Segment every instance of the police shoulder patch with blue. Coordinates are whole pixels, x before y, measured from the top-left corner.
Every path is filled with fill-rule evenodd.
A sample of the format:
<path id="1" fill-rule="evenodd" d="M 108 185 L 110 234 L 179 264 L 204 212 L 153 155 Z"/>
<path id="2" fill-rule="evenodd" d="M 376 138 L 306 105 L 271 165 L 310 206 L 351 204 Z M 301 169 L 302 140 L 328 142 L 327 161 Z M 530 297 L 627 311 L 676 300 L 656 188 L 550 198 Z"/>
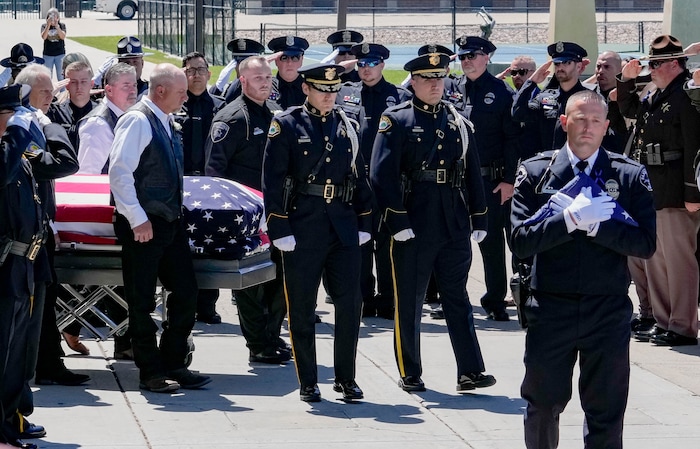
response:
<path id="1" fill-rule="evenodd" d="M 388 131 L 391 127 L 392 125 L 391 121 L 388 117 L 383 115 L 382 117 L 381 115 L 380 121 L 378 127 L 378 132 L 384 132 Z"/>
<path id="2" fill-rule="evenodd" d="M 280 134 L 281 130 L 281 126 L 277 120 L 272 120 L 268 133 L 268 138 L 272 138 Z"/>
<path id="3" fill-rule="evenodd" d="M 648 174 L 645 167 L 642 167 L 640 175 L 640 182 L 648 191 L 652 192 L 653 190 Z"/>
<path id="4" fill-rule="evenodd" d="M 528 173 L 526 168 L 524 165 L 520 165 L 517 172 L 514 185 L 515 188 L 519 187 L 522 182 L 527 178 Z"/>
<path id="5" fill-rule="evenodd" d="M 212 126 L 210 133 L 211 138 L 213 143 L 217 143 L 223 140 L 227 135 L 230 129 L 229 125 L 225 122 L 215 122 Z"/>

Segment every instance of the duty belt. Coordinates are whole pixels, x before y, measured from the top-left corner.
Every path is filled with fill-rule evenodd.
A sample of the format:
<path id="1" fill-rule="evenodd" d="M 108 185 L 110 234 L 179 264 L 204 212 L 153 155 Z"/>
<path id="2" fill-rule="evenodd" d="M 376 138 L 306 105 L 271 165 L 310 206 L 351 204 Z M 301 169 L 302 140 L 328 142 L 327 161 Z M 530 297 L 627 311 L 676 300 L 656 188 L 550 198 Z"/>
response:
<path id="1" fill-rule="evenodd" d="M 345 191 L 345 187 L 343 185 L 329 184 L 317 184 L 308 183 L 300 185 L 298 192 L 305 195 L 322 197 L 325 199 L 330 199 L 342 197 Z"/>
<path id="2" fill-rule="evenodd" d="M 683 155 L 683 151 L 667 151 L 662 153 L 664 162 L 665 161 L 672 161 L 682 159 Z"/>
<path id="3" fill-rule="evenodd" d="M 444 184 L 450 182 L 452 182 L 454 174 L 454 170 L 450 169 L 437 169 L 433 170 L 419 170 L 412 172 L 411 176 L 411 180 L 421 182 L 434 182 L 438 184 Z"/>
<path id="4" fill-rule="evenodd" d="M 30 243 L 29 244 L 17 241 L 13 241 L 9 250 L 9 253 L 21 257 L 25 257 L 31 261 L 34 261 L 42 245 L 42 239 L 37 239 Z"/>

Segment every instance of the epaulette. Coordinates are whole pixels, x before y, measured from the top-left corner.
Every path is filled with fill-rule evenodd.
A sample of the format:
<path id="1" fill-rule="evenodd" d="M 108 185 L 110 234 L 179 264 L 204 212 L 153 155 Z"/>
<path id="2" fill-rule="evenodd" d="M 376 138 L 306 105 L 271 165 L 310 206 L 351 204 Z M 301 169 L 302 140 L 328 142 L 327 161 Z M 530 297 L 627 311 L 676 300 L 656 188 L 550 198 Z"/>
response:
<path id="1" fill-rule="evenodd" d="M 411 104 L 411 100 L 407 100 L 392 107 L 390 107 L 385 110 L 383 115 L 385 115 L 390 112 L 395 111 L 407 109 L 411 109 L 412 105 Z"/>
<path id="2" fill-rule="evenodd" d="M 535 161 L 550 160 L 554 158 L 558 152 L 558 150 L 549 150 L 547 151 L 539 152 L 525 161 L 525 162 L 530 161 Z"/>
<path id="3" fill-rule="evenodd" d="M 605 150 L 606 153 L 609 159 L 616 162 L 621 163 L 633 165 L 642 165 L 625 155 L 607 150 Z"/>

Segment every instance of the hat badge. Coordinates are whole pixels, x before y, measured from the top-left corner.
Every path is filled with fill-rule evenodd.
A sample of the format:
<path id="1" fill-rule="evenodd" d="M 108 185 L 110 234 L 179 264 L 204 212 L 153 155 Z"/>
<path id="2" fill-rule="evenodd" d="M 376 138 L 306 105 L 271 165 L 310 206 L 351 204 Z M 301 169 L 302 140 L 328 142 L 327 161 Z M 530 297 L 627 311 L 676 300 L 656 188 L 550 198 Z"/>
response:
<path id="1" fill-rule="evenodd" d="M 428 52 L 430 53 L 434 53 L 438 50 L 437 49 L 435 45 L 429 45 L 428 48 Z"/>
<path id="2" fill-rule="evenodd" d="M 133 48 L 132 44 L 128 43 L 130 44 L 127 44 L 126 49 L 128 53 L 131 53 L 133 49 Z"/>
<path id="3" fill-rule="evenodd" d="M 332 67 L 330 68 L 326 68 L 325 72 L 325 76 L 326 80 L 331 81 L 335 79 L 336 77 L 336 68 Z"/>
<path id="4" fill-rule="evenodd" d="M 352 36 L 351 37 L 351 32 L 348 30 L 347 30 L 342 33 L 342 40 L 347 43 L 351 42 Z"/>
<path id="5" fill-rule="evenodd" d="M 431 53 L 429 57 L 429 63 L 434 66 L 437 66 L 440 62 L 440 58 L 439 54 L 435 53 Z"/>
<path id="6" fill-rule="evenodd" d="M 459 45 L 462 46 L 466 45 L 467 41 L 467 37 L 465 36 L 463 36 L 460 38 Z"/>
<path id="7" fill-rule="evenodd" d="M 558 41 L 560 42 L 557 42 L 555 49 L 557 53 L 562 53 L 564 50 L 564 44 L 562 41 Z"/>
<path id="8" fill-rule="evenodd" d="M 361 51 L 364 54 L 368 54 L 370 51 L 369 45 L 368 43 L 364 43 L 362 46 Z"/>
<path id="9" fill-rule="evenodd" d="M 18 62 L 20 63 L 24 63 L 28 62 L 28 58 L 25 56 L 23 55 L 18 57 Z"/>
<path id="10" fill-rule="evenodd" d="M 285 42 L 287 46 L 293 46 L 295 42 L 294 36 L 290 36 L 292 35 L 286 37 L 286 41 Z"/>
<path id="11" fill-rule="evenodd" d="M 237 40 L 237 47 L 239 51 L 244 51 L 246 48 L 246 43 L 244 39 L 242 38 L 241 38 Z"/>

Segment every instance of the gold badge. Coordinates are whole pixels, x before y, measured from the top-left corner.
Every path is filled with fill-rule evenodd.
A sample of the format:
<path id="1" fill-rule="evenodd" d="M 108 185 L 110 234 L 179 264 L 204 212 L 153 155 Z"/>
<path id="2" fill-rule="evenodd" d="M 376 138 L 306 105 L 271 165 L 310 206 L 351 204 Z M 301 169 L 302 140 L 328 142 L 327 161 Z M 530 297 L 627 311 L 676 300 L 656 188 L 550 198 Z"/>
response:
<path id="1" fill-rule="evenodd" d="M 429 55 L 429 63 L 433 66 L 437 66 L 440 62 L 440 57 L 438 53 L 433 53 Z"/>
<path id="2" fill-rule="evenodd" d="M 271 138 L 276 136 L 280 134 L 281 128 L 280 124 L 275 120 L 273 120 L 270 125 L 270 127 L 268 133 L 268 137 Z"/>
<path id="3" fill-rule="evenodd" d="M 326 68 L 325 72 L 325 76 L 326 80 L 331 81 L 335 79 L 336 77 L 336 68 L 332 67 L 330 68 Z"/>
<path id="4" fill-rule="evenodd" d="M 382 116 L 379 123 L 378 128 L 378 132 L 384 132 L 388 131 L 391 127 L 392 126 L 391 121 L 388 117 L 384 116 Z"/>

